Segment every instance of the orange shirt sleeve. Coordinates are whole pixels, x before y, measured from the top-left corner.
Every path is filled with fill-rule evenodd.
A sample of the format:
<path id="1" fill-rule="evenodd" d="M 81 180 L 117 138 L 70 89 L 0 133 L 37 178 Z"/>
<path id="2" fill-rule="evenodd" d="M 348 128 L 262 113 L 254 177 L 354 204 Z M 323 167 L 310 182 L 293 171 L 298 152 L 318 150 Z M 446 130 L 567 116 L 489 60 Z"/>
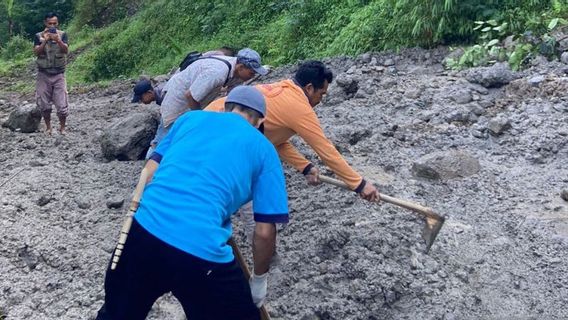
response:
<path id="1" fill-rule="evenodd" d="M 293 166 L 297 170 L 301 172 L 311 163 L 288 141 L 286 142 L 279 144 L 276 148 L 281 160 L 286 162 Z"/>
<path id="2" fill-rule="evenodd" d="M 226 98 L 219 98 L 221 99 L 217 99 L 210 103 L 207 107 L 203 109 L 204 111 L 223 112 L 224 110 L 224 105 Z"/>
<path id="3" fill-rule="evenodd" d="M 355 171 L 348 164 L 330 141 L 326 137 L 322 129 L 319 121 L 314 111 L 310 108 L 309 110 L 300 114 L 290 114 L 289 124 L 291 129 L 295 131 L 317 154 L 330 169 L 342 180 L 350 187 L 354 190 L 361 184 L 363 178 Z M 291 160 L 291 164 L 297 169 L 301 167 L 300 172 L 306 166 L 306 162 L 301 162 L 299 158 L 295 157 L 287 149 L 288 155 Z M 308 161 L 302 156 L 303 161 Z"/>

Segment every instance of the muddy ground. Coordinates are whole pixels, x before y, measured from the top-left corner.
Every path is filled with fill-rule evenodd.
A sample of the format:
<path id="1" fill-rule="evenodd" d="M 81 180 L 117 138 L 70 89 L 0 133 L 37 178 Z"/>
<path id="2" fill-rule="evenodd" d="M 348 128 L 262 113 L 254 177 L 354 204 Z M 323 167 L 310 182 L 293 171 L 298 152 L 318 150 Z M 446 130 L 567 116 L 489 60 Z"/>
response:
<path id="1" fill-rule="evenodd" d="M 271 271 L 267 307 L 274 319 L 446 319 L 567 319 L 568 311 L 568 204 L 559 194 L 568 188 L 568 90 L 567 65 L 539 60 L 504 87 L 486 89 L 465 80 L 466 72 L 445 71 L 440 63 L 446 53 L 443 49 L 428 51 L 412 49 L 398 54 L 369 54 L 356 59 L 336 58 L 327 61 L 339 76 L 323 104 L 316 109 L 325 131 L 352 166 L 370 180 L 375 180 L 383 192 L 427 205 L 449 217 L 429 255 L 423 254 L 419 234 L 423 223 L 414 213 L 386 204 L 379 206 L 363 202 L 353 194 L 331 186 L 309 187 L 299 173 L 286 169 L 292 222 L 279 235 L 280 264 Z M 92 319 L 103 302 L 103 274 L 115 244 L 126 208 L 108 209 L 107 204 L 128 199 L 144 162 L 104 161 L 99 142 L 102 133 L 113 121 L 134 112 L 149 112 L 156 107 L 130 104 L 132 82 L 118 82 L 107 88 L 72 92 L 68 134 L 48 136 L 40 132 L 23 134 L 0 128 L 0 313 L 8 319 Z M 480 162 L 480 171 L 474 175 L 438 180 L 416 177 L 411 166 L 426 154 L 450 150 L 465 151 Z M 172 297 L 164 297 L 155 304 L 149 319 L 185 319 L 180 307 Z M 12 94 L 0 98 L 0 118 L 5 118 L 14 107 L 32 99 Z M 497 117 L 511 124 L 500 134 L 488 134 L 488 122 Z M 265 82 L 289 76 L 294 66 L 278 69 Z M 323 168 L 314 155 L 298 138 L 293 143 Z M 242 234 L 236 220 L 237 239 L 244 245 Z"/>

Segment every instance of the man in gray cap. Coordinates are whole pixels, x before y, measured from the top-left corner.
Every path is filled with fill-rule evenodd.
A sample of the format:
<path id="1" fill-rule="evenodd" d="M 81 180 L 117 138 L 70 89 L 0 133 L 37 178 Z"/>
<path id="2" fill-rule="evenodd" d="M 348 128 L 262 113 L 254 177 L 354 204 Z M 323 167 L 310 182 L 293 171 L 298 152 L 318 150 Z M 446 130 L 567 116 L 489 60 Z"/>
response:
<path id="1" fill-rule="evenodd" d="M 96 319 L 144 319 L 154 303 L 162 295 L 170 291 L 180 301 L 188 319 L 226 319 L 241 320 L 260 319 L 259 309 L 266 296 L 269 264 L 276 247 L 276 223 L 288 223 L 287 195 L 282 168 L 275 148 L 257 129 L 265 117 L 266 107 L 263 95 L 255 87 L 239 86 L 230 92 L 226 100 L 224 113 L 199 111 L 186 113 L 177 120 L 145 166 L 150 182 L 145 189 L 122 253 L 120 261 L 114 270 L 108 267 L 105 280 L 105 301 Z M 241 205 L 254 199 L 254 217 L 256 222 L 253 245 L 254 272 L 250 279 L 246 280 L 227 242 L 232 234 L 231 217 Z"/>
<path id="2" fill-rule="evenodd" d="M 236 57 L 231 57 L 222 55 L 216 56 L 209 56 L 201 58 L 191 64 L 184 70 L 174 75 L 167 83 L 164 89 L 167 93 L 162 103 L 161 109 L 162 125 L 166 132 L 168 131 L 174 121 L 181 115 L 189 110 L 199 110 L 208 105 L 218 94 L 224 86 L 234 87 L 238 84 L 253 78 L 256 73 L 263 75 L 268 72 L 261 64 L 261 57 L 257 52 L 249 48 L 246 48 L 239 51 Z M 159 143 L 160 138 L 156 137 L 157 143 Z"/>

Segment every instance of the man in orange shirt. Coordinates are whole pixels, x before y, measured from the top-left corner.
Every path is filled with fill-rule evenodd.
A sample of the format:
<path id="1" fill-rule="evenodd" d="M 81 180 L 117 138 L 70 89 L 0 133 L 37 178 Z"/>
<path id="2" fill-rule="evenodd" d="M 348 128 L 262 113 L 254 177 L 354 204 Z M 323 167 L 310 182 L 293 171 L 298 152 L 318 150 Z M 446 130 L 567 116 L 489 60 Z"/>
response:
<path id="1" fill-rule="evenodd" d="M 257 85 L 256 87 L 265 96 L 267 112 L 264 124 L 264 134 L 275 146 L 281 159 L 288 163 L 304 174 L 309 184 L 314 185 L 319 184 L 319 170 L 302 155 L 298 151 L 288 140 L 297 133 L 318 155 L 333 172 L 364 199 L 370 201 L 379 201 L 379 194 L 377 189 L 349 166 L 331 142 L 326 138 L 316 114 L 313 108 L 320 103 L 333 79 L 333 73 L 320 61 L 308 61 L 300 66 L 293 79 L 289 79 L 274 83 Z M 222 111 L 224 107 L 224 98 L 213 102 L 204 110 L 215 111 Z"/>

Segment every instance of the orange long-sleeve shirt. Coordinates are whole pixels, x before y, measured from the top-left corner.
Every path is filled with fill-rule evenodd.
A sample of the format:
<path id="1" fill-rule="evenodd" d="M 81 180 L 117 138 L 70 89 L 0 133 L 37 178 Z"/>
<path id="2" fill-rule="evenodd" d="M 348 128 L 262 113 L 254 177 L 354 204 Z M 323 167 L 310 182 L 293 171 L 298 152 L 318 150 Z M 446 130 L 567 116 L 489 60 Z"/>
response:
<path id="1" fill-rule="evenodd" d="M 317 154 L 334 173 L 354 190 L 362 183 L 362 177 L 350 167 L 330 141 L 326 138 L 316 114 L 310 104 L 302 89 L 291 80 L 285 80 L 276 83 L 259 85 L 255 87 L 262 92 L 266 100 L 267 113 L 264 125 L 265 136 L 271 141 L 276 148 L 282 160 L 290 164 L 301 172 L 311 163 L 288 141 L 294 134 L 298 134 Z M 204 109 L 208 111 L 220 111 L 224 110 L 225 97 L 214 101 Z"/>

